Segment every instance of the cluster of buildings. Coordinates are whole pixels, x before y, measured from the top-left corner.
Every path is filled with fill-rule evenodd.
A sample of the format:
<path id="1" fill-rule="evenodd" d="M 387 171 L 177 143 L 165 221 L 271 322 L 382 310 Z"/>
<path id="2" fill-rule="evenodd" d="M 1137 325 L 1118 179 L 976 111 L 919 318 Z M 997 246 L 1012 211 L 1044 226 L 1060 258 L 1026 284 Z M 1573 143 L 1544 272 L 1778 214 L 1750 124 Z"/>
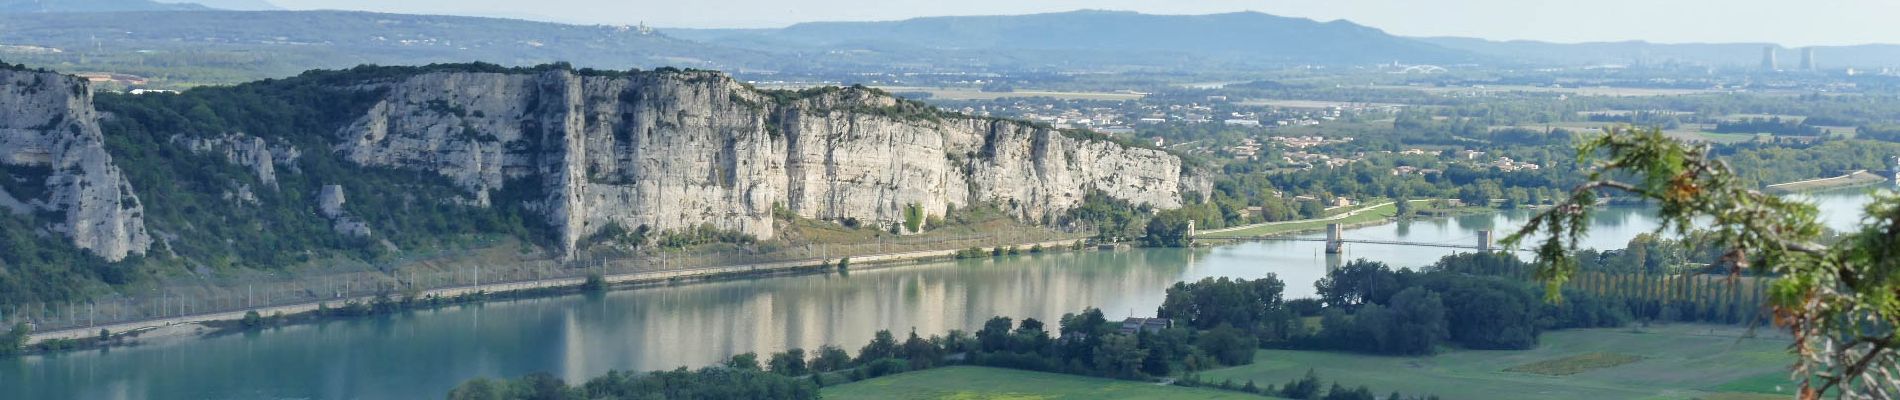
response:
<path id="1" fill-rule="evenodd" d="M 1133 133 L 1136 126 L 1172 123 L 1195 124 L 1220 124 L 1228 126 L 1249 128 L 1270 127 L 1313 126 L 1341 118 L 1348 110 L 1337 106 L 1315 109 L 1287 108 L 1227 102 L 1224 96 L 1210 96 L 1207 102 L 1198 101 L 1168 102 L 1164 99 L 1149 99 L 1111 104 L 1028 98 L 1020 99 L 1001 99 L 983 104 L 974 104 L 961 107 L 959 111 L 972 115 L 1015 117 L 1043 122 L 1062 128 L 1085 128 L 1111 133 Z"/>
<path id="2" fill-rule="evenodd" d="M 1254 139 L 1250 138 L 1242 139 L 1242 144 L 1231 147 L 1227 150 L 1238 160 L 1248 160 L 1255 159 L 1262 147 L 1260 143 Z"/>
<path id="3" fill-rule="evenodd" d="M 1314 136 L 1286 137 L 1276 136 L 1268 138 L 1269 140 L 1287 148 L 1300 149 L 1331 144 L 1335 144 L 1348 143 L 1353 141 L 1352 137 L 1330 139 L 1324 137 Z"/>
<path id="4" fill-rule="evenodd" d="M 1455 152 L 1454 158 L 1460 160 L 1472 161 L 1474 165 L 1482 167 L 1494 167 L 1504 172 L 1527 171 L 1535 171 L 1541 169 L 1540 165 L 1534 163 L 1522 162 L 1516 161 L 1509 157 L 1499 157 L 1498 159 L 1487 162 L 1482 161 L 1486 153 L 1481 151 L 1466 149 Z M 1416 150 L 1422 153 L 1422 150 L 1412 149 L 1407 152 Z"/>
<path id="5" fill-rule="evenodd" d="M 1397 166 L 1392 169 L 1391 174 L 1395 176 L 1414 175 L 1412 174 L 1423 175 L 1433 175 L 1442 174 L 1444 170 L 1427 168 L 1422 168 L 1411 166 Z"/>
<path id="6" fill-rule="evenodd" d="M 1271 127 L 1310 126 L 1319 125 L 1323 122 L 1334 121 L 1341 117 L 1344 110 L 1336 106 L 1327 109 L 1299 111 L 1287 109 L 1274 109 L 1270 112 L 1234 112 L 1223 122 L 1228 126 Z"/>
<path id="7" fill-rule="evenodd" d="M 1291 150 L 1282 156 L 1282 162 L 1308 169 L 1318 166 L 1335 167 L 1346 165 L 1359 160 L 1361 156 L 1336 156 L 1309 151 L 1306 149 L 1329 144 L 1350 143 L 1354 138 L 1327 138 L 1315 136 L 1286 137 L 1272 136 L 1264 143 L 1252 138 L 1242 139 L 1241 144 L 1223 149 L 1237 160 L 1257 160 L 1265 146 L 1271 145 Z M 1157 145 L 1163 142 L 1160 138 L 1156 138 Z"/>
<path id="8" fill-rule="evenodd" d="M 1304 169 L 1310 169 L 1322 166 L 1329 168 L 1341 167 L 1358 161 L 1363 157 L 1355 156 L 1335 156 L 1324 154 L 1302 151 L 1287 152 L 1281 159 L 1284 163 Z"/>
<path id="9" fill-rule="evenodd" d="M 984 116 L 996 115 L 1009 116 L 1045 123 L 1061 129 L 1090 129 L 1108 133 L 1134 133 L 1133 125 L 1121 111 L 1111 107 L 1058 107 L 1054 104 L 1038 104 L 1026 101 L 1019 101 L 1010 104 L 965 106 L 958 110 L 964 114 Z"/>
<path id="10" fill-rule="evenodd" d="M 1297 195 L 1291 199 L 1297 202 L 1303 202 L 1308 201 L 1319 202 L 1326 207 L 1331 208 L 1352 206 L 1358 203 L 1347 197 L 1334 197 L 1329 201 L 1313 195 Z M 1251 212 L 1257 213 L 1261 210 L 1257 207 L 1250 207 Z M 1275 197 L 1283 197 L 1282 193 L 1275 191 Z"/>
<path id="11" fill-rule="evenodd" d="M 1202 124 L 1215 123 L 1237 127 L 1267 127 L 1310 126 L 1337 119 L 1339 110 L 1304 113 L 1280 113 L 1239 110 L 1218 110 L 1211 105 L 1196 103 L 1163 105 L 1139 104 L 1122 107 L 1067 107 L 1030 100 L 1020 100 L 1005 104 L 965 106 L 958 110 L 966 114 L 1010 116 L 1047 123 L 1060 128 L 1085 128 L 1111 133 L 1129 133 L 1135 131 L 1135 126 L 1171 123 Z"/>
<path id="12" fill-rule="evenodd" d="M 1464 161 L 1473 166 L 1495 168 L 1503 172 L 1532 171 L 1540 170 L 1542 166 L 1535 163 L 1517 161 L 1509 157 L 1499 157 L 1494 160 L 1486 161 L 1486 152 L 1468 149 L 1464 149 L 1446 154 L 1454 161 Z M 1427 175 L 1443 173 L 1443 170 L 1406 166 L 1393 167 L 1392 175 L 1401 175 L 1420 174 Z M 1397 152 L 1401 155 L 1423 155 L 1428 156 L 1441 154 L 1441 153 L 1414 148 Z"/>
<path id="13" fill-rule="evenodd" d="M 1535 171 L 1541 168 L 1539 164 L 1524 162 L 1518 162 L 1508 157 L 1500 157 L 1499 159 L 1484 165 L 1486 165 L 1497 168 L 1501 171 L 1507 172 L 1524 171 Z"/>
<path id="14" fill-rule="evenodd" d="M 1328 138 L 1316 136 L 1272 136 L 1267 138 L 1267 143 L 1282 148 L 1294 150 L 1283 154 L 1281 161 L 1286 164 L 1308 169 L 1320 166 L 1337 167 L 1346 165 L 1361 159 L 1363 155 L 1343 156 L 1336 156 L 1306 150 L 1307 149 L 1330 144 L 1350 143 L 1354 138 Z M 1227 150 L 1238 159 L 1256 159 L 1263 144 L 1251 138 L 1243 140 L 1241 145 L 1232 147 Z"/>
<path id="15" fill-rule="evenodd" d="M 1108 112 L 1104 109 L 1097 108 L 1093 109 L 1077 109 L 1065 110 L 1059 113 L 1047 114 L 1030 112 L 1022 114 L 1022 118 L 1049 124 L 1061 129 L 1082 128 L 1093 129 L 1111 133 L 1126 132 L 1133 132 L 1133 129 L 1126 124 L 1119 115 Z"/>

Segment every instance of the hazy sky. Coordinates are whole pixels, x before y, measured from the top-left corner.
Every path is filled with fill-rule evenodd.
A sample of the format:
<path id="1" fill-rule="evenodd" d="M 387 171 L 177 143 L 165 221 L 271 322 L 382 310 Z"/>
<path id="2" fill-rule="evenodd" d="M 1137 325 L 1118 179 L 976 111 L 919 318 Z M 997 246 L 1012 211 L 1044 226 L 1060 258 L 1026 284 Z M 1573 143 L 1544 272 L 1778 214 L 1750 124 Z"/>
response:
<path id="1" fill-rule="evenodd" d="M 890 20 L 922 16 L 1015 14 L 1092 9 L 1128 10 L 1164 14 L 1198 14 L 1249 10 L 1321 20 L 1345 19 L 1407 36 L 1465 36 L 1495 39 L 1530 39 L 1562 42 L 1636 40 L 1663 42 L 1771 42 L 1794 46 L 1900 42 L 1900 1 L 1888 0 L 1144 0 L 532 0 L 268 0 L 288 9 L 344 9 L 396 12 L 496 16 L 576 23 L 621 24 L 645 23 L 660 27 L 777 27 L 805 21 Z"/>

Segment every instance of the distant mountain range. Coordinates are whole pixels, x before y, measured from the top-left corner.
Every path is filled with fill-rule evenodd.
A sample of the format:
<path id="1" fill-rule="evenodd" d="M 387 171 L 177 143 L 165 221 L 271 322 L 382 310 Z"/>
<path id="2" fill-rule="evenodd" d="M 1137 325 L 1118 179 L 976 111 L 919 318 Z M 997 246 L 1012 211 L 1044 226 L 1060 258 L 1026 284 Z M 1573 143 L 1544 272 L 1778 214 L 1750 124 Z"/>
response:
<path id="1" fill-rule="evenodd" d="M 67 12 L 110 12 L 133 11 L 176 11 L 209 10 L 213 9 L 251 11 L 276 10 L 281 9 L 265 0 L 169 0 L 163 1 L 141 0 L 0 0 L 0 13 L 44 13 Z"/>
<path id="2" fill-rule="evenodd" d="M 1323 22 L 1251 12 L 1204 15 L 1150 15 L 1131 12 L 1086 11 L 1010 16 L 929 17 L 885 22 L 824 22 L 804 23 L 777 29 L 666 29 L 668 35 L 734 47 L 766 51 L 792 49 L 843 51 L 905 51 L 1003 52 L 1028 55 L 1035 52 L 1092 53 L 1122 55 L 1184 55 L 1199 59 L 1240 64 L 1351 64 L 1401 61 L 1408 63 L 1448 63 L 1476 61 L 1474 54 L 1419 41 L 1393 36 L 1379 30 L 1345 21 Z M 1121 63 L 1163 64 L 1162 60 L 1125 60 Z"/>
<path id="3" fill-rule="evenodd" d="M 190 10 L 206 10 L 211 8 L 198 4 L 188 3 L 165 3 L 147 0 L 0 0 L 0 13 L 36 13 L 59 12 L 102 12 L 125 11 L 167 11 Z"/>
<path id="4" fill-rule="evenodd" d="M 1152 15 L 1107 10 L 1009 16 L 934 17 L 882 22 L 814 22 L 773 29 L 660 29 L 626 26 L 586 26 L 496 18 L 331 11 L 223 11 L 196 4 L 161 3 L 148 0 L 0 0 L 0 59 L 68 71 L 106 71 L 141 75 L 179 83 L 230 83 L 292 75 L 308 69 L 349 67 L 359 64 L 418 64 L 481 61 L 517 66 L 569 61 L 575 66 L 618 70 L 667 66 L 728 70 L 745 77 L 773 73 L 836 77 L 865 72 L 888 73 L 987 72 L 1000 73 L 1142 72 L 1165 73 L 1220 73 L 1305 65 L 1431 64 L 1558 65 L 1657 63 L 1745 67 L 1757 65 L 1763 44 L 1657 44 L 1638 42 L 1567 44 L 1451 38 L 1408 38 L 1345 21 L 1320 22 L 1251 12 L 1205 15 Z M 1818 64 L 1826 68 L 1900 66 L 1900 46 L 1870 45 L 1816 48 Z M 195 0 L 200 3 L 229 8 L 274 8 L 267 0 Z M 1784 48 L 1781 64 L 1790 69 L 1798 64 L 1798 51 Z"/>
<path id="5" fill-rule="evenodd" d="M 107 71 L 201 83 L 235 83 L 271 77 L 286 77 L 310 69 L 352 67 L 361 64 L 404 65 L 480 61 L 509 65 L 533 65 L 566 61 L 578 66 L 620 70 L 666 66 L 723 69 L 762 62 L 755 52 L 728 49 L 676 39 L 630 27 L 570 25 L 507 19 L 333 11 L 199 11 L 133 11 L 102 13 L 66 13 L 0 14 L 0 59 L 69 71 Z"/>
<path id="6" fill-rule="evenodd" d="M 1199 66 L 1299 64 L 1357 64 L 1395 62 L 1410 64 L 1445 64 L 1466 63 L 1534 65 L 1657 64 L 1753 67 L 1759 65 L 1765 43 L 1664 44 L 1635 41 L 1566 44 L 1534 41 L 1501 41 L 1451 37 L 1405 38 L 1343 20 L 1324 22 L 1252 12 L 1203 15 L 1156 15 L 1110 11 L 1079 11 L 1013 16 L 932 17 L 882 22 L 815 22 L 774 29 L 665 29 L 666 33 L 681 38 L 760 51 L 825 50 L 833 52 L 922 50 L 967 53 L 1031 52 L 1040 51 L 1089 54 L 1136 54 L 1182 56 Z M 1893 45 L 1815 46 L 1817 65 L 1822 68 L 1900 66 L 1900 46 Z M 1801 49 L 1776 46 L 1782 69 L 1797 69 Z M 1104 57 L 1094 62 L 1127 63 L 1127 59 Z M 1152 65 L 1169 57 L 1152 57 Z"/>
<path id="7" fill-rule="evenodd" d="M 363 64 L 415 64 L 484 61 L 513 66 L 565 61 L 581 67 L 616 69 L 673 66 L 736 71 L 829 74 L 859 72 L 902 72 L 1227 71 L 1289 65 L 1337 65 L 1393 62 L 1420 63 L 1475 62 L 1477 58 L 1467 52 L 1395 36 L 1347 22 L 1320 22 L 1252 13 L 1164 17 L 1124 12 L 1085 11 L 1017 16 L 924 18 L 893 22 L 803 24 L 783 29 L 753 30 L 655 30 L 624 26 L 585 26 L 493 18 L 328 11 L 130 11 L 152 4 L 135 0 L 114 0 L 121 12 L 0 13 L 0 59 L 65 70 L 100 70 L 207 83 L 229 83 L 290 75 L 312 68 L 340 68 Z"/>
<path id="8" fill-rule="evenodd" d="M 261 11 L 282 10 L 282 8 L 275 5 L 266 0 L 160 0 L 169 3 L 193 3 L 215 9 L 241 11 Z"/>

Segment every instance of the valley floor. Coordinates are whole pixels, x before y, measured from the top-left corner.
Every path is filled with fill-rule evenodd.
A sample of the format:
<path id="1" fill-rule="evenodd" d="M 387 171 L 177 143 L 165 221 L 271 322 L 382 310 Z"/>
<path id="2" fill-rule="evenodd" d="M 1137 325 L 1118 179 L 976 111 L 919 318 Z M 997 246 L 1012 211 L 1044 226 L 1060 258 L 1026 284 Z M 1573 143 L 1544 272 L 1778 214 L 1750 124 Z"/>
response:
<path id="1" fill-rule="evenodd" d="M 1753 338 L 1746 329 L 1732 326 L 1680 324 L 1636 329 L 1627 328 L 1570 330 L 1545 333 L 1538 349 L 1516 351 L 1454 350 L 1428 357 L 1393 357 L 1332 352 L 1260 350 L 1253 365 L 1205 371 L 1200 374 L 1204 381 L 1280 386 L 1315 370 L 1326 388 L 1336 381 L 1346 387 L 1367 386 L 1381 398 L 1394 391 L 1407 395 L 1435 395 L 1448 399 L 1781 399 L 1792 395 L 1786 368 L 1792 359 L 1785 350 L 1790 338 L 1770 328 L 1759 328 Z M 1200 399 L 1263 398 L 1244 393 L 1008 369 L 959 366 L 912 372 L 825 388 L 822 394 L 828 399 Z"/>
<path id="2" fill-rule="evenodd" d="M 1252 365 L 1203 372 L 1203 380 L 1217 382 L 1228 379 L 1278 385 L 1302 377 L 1311 368 L 1324 381 L 1338 381 L 1349 387 L 1367 385 L 1376 393 L 1434 394 L 1449 399 L 1714 399 L 1787 398 L 1791 393 L 1786 369 L 1793 358 L 1785 351 L 1790 339 L 1769 327 L 1757 330 L 1762 337 L 1749 338 L 1744 328 L 1728 326 L 1682 324 L 1644 328 L 1587 329 L 1546 332 L 1537 349 L 1517 351 L 1455 350 L 1428 357 L 1392 357 L 1329 352 L 1261 350 Z M 1609 366 L 1588 363 L 1589 359 L 1624 358 L 1633 362 Z"/>
<path id="3" fill-rule="evenodd" d="M 1211 389 L 1168 386 L 1149 383 L 1039 372 L 984 367 L 954 366 L 901 374 L 824 388 L 821 393 L 827 400 L 884 399 L 899 400 L 952 399 L 965 400 L 988 399 L 1091 399 L 1117 400 L 1166 399 L 1196 400 L 1201 399 L 1262 399 L 1255 395 Z"/>

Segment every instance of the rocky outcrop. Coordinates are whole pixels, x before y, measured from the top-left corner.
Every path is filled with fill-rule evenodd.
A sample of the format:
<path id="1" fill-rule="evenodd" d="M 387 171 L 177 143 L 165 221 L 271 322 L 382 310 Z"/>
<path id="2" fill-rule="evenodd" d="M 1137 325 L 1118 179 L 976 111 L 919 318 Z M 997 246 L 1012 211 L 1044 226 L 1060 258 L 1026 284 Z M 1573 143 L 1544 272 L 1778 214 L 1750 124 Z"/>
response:
<path id="1" fill-rule="evenodd" d="M 775 206 L 807 218 L 835 220 L 854 219 L 885 227 L 902 222 L 906 207 L 917 206 L 932 216 L 979 202 L 993 204 L 1026 221 L 1047 221 L 1079 205 L 1090 191 L 1159 208 L 1179 207 L 1184 184 L 1182 160 L 1166 152 L 1114 143 L 1015 121 L 952 115 L 865 89 L 820 90 L 797 93 L 759 91 L 712 72 L 651 72 L 612 76 L 586 75 L 558 69 L 536 73 L 433 72 L 370 86 L 387 94 L 369 113 L 339 132 L 337 153 L 360 165 L 435 172 L 468 190 L 472 203 L 486 205 L 497 193 L 528 193 L 528 200 L 556 229 L 570 254 L 579 241 L 611 224 L 671 231 L 705 224 L 769 238 L 775 234 L 772 214 Z"/>
<path id="2" fill-rule="evenodd" d="M 324 185 L 318 194 L 318 212 L 323 216 L 331 220 L 333 229 L 337 232 L 348 236 L 363 237 L 370 237 L 372 233 L 367 223 L 349 214 L 344 208 L 346 197 L 344 190 L 341 185 Z"/>
<path id="3" fill-rule="evenodd" d="M 263 138 L 237 133 L 230 133 L 212 137 L 194 138 L 174 136 L 171 141 L 182 144 L 196 154 L 221 154 L 227 162 L 248 168 L 256 175 L 261 183 L 272 188 L 277 187 L 277 169 L 279 165 L 295 168 L 297 159 L 301 157 L 301 152 L 293 146 L 283 145 L 270 146 Z"/>
<path id="4" fill-rule="evenodd" d="M 44 189 L 35 196 L 24 198 L 18 193 L 8 195 L 10 204 L 24 203 L 36 212 L 57 215 L 48 230 L 65 235 L 77 246 L 114 261 L 147 251 L 153 243 L 143 221 L 143 205 L 105 148 L 90 90 L 81 79 L 53 73 L 0 69 L 0 162 L 10 173 L 8 179 L 23 180 L 12 183 Z"/>

